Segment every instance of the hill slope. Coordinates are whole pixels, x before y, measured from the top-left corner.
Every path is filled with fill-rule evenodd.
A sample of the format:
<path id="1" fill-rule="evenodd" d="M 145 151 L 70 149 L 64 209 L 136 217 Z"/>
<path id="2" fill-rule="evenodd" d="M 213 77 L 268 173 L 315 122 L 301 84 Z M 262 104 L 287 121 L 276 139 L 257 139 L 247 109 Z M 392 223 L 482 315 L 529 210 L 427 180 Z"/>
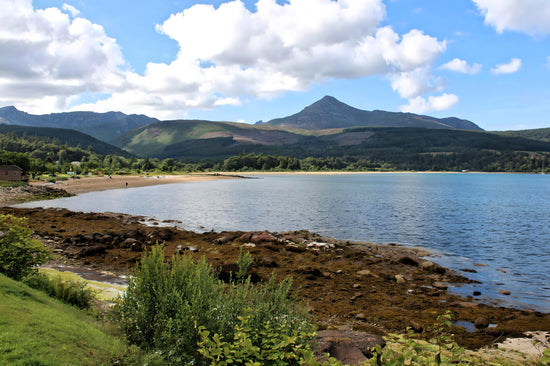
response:
<path id="1" fill-rule="evenodd" d="M 85 150 L 90 147 L 96 154 L 105 155 L 113 154 L 127 157 L 131 157 L 131 154 L 113 145 L 106 143 L 86 134 L 70 129 L 39 127 L 31 127 L 11 125 L 0 125 L 0 134 L 14 134 L 19 137 L 24 136 L 34 136 L 43 139 L 58 140 L 61 145 L 65 144 L 74 147 L 79 147 Z"/>
<path id="2" fill-rule="evenodd" d="M 341 102 L 335 98 L 330 96 L 326 96 L 320 100 L 305 108 L 300 112 L 290 116 L 282 118 L 274 119 L 265 124 L 275 126 L 288 127 L 306 129 L 321 129 L 342 128 L 360 126 L 383 127 L 413 127 L 426 128 L 449 129 L 483 130 L 473 122 L 452 117 L 442 119 L 409 113 L 403 113 L 389 112 L 377 110 L 373 111 L 367 111 L 358 109 Z"/>
<path id="3" fill-rule="evenodd" d="M 96 113 L 94 112 L 77 112 L 55 113 L 44 115 L 35 115 L 20 111 L 12 106 L 0 108 L 0 123 L 33 127 L 44 127 L 73 129 L 94 137 L 102 141 L 109 142 L 121 134 L 129 130 L 158 121 L 158 119 L 148 117 L 144 115 L 129 115 L 119 112 Z"/>

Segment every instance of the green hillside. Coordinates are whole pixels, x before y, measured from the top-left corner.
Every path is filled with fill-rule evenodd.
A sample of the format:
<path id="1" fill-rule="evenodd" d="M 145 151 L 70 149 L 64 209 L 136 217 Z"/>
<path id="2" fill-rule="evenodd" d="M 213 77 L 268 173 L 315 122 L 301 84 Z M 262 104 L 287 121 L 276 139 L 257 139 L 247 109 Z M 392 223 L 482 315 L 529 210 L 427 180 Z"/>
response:
<path id="1" fill-rule="evenodd" d="M 128 157 L 132 156 L 129 153 L 113 145 L 106 143 L 86 134 L 70 129 L 39 127 L 33 127 L 10 125 L 0 124 L 0 135 L 8 135 L 13 134 L 14 136 L 27 138 L 32 137 L 43 142 L 52 143 L 59 145 L 67 145 L 73 147 L 79 147 L 84 150 L 91 148 L 95 153 L 103 155 L 113 154 Z M 29 145 L 27 150 L 23 147 L 19 150 L 5 146 L 0 147 L 6 150 L 21 152 L 32 152 L 35 148 Z"/>
<path id="2" fill-rule="evenodd" d="M 550 128 L 542 128 L 538 129 L 534 129 L 514 131 L 510 131 L 494 132 L 504 136 L 521 137 L 536 140 L 550 142 Z"/>
<path id="3" fill-rule="evenodd" d="M 116 364 L 123 360 L 128 349 L 123 340 L 114 336 L 107 331 L 91 316 L 76 308 L 59 302 L 49 297 L 44 293 L 32 289 L 21 283 L 10 279 L 0 273 L 0 364 L 5 365 L 98 365 Z"/>

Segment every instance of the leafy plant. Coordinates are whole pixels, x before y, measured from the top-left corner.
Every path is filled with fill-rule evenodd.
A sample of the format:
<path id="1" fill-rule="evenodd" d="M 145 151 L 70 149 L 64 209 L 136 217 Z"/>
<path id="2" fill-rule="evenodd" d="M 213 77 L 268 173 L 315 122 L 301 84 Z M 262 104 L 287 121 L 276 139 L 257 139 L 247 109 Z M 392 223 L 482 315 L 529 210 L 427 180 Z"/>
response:
<path id="1" fill-rule="evenodd" d="M 242 248 L 240 248 L 239 253 L 239 257 L 236 263 L 238 267 L 238 271 L 236 275 L 236 279 L 241 281 L 245 279 L 247 273 L 249 268 L 253 262 L 253 260 L 252 255 L 248 252 L 243 252 Z"/>
<path id="2" fill-rule="evenodd" d="M 408 333 L 404 335 L 389 334 L 389 339 L 394 345 L 394 347 L 387 347 L 382 350 L 378 345 L 374 350 L 373 357 L 370 361 L 371 365 L 383 365 L 387 366 L 408 365 L 463 365 L 470 364 L 470 362 L 463 363 L 461 360 L 466 351 L 453 340 L 453 336 L 446 332 L 451 326 L 451 315 L 448 310 L 445 314 L 439 315 L 431 330 L 433 337 L 426 341 L 421 340 L 410 328 L 407 329 Z"/>
<path id="3" fill-rule="evenodd" d="M 264 365 L 273 366 L 296 365 L 320 365 L 315 360 L 309 343 L 300 342 L 301 339 L 310 339 L 314 337 L 314 333 L 309 334 L 294 330 L 289 334 L 286 324 L 276 324 L 269 321 L 260 328 L 253 328 L 250 323 L 251 317 L 247 315 L 237 317 L 240 322 L 235 328 L 233 339 L 226 341 L 222 335 L 212 334 L 205 327 L 199 326 L 196 330 L 200 333 L 199 351 L 201 355 L 210 361 L 212 366 L 242 365 L 247 366 L 259 366 Z M 335 359 L 331 359 L 323 365 L 340 365 Z"/>
<path id="4" fill-rule="evenodd" d="M 14 279 L 19 280 L 36 270 L 36 266 L 45 262 L 50 258 L 50 251 L 43 244 L 36 240 L 31 239 L 32 231 L 26 226 L 26 219 L 2 214 L 0 217 L 0 272 Z"/>
<path id="5" fill-rule="evenodd" d="M 259 332 L 266 331 L 266 323 L 281 332 L 281 337 L 293 337 L 296 332 L 302 336 L 295 338 L 296 346 L 307 344 L 314 329 L 305 311 L 295 304 L 295 298 L 289 295 L 291 280 L 285 280 L 278 284 L 272 278 L 262 286 L 253 286 L 248 279 L 228 287 L 216 277 L 211 268 L 204 259 L 196 261 L 188 255 L 173 256 L 170 262 L 164 262 L 164 247 L 160 245 L 145 253 L 129 281 L 126 293 L 115 305 L 113 315 L 131 343 L 138 345 L 150 352 L 158 352 L 166 361 L 174 363 L 185 363 L 194 361 L 199 364 L 206 364 L 207 360 L 197 351 L 197 344 L 201 341 L 199 329 L 218 335 L 224 339 L 233 339 L 241 316 L 248 316 L 246 325 Z"/>

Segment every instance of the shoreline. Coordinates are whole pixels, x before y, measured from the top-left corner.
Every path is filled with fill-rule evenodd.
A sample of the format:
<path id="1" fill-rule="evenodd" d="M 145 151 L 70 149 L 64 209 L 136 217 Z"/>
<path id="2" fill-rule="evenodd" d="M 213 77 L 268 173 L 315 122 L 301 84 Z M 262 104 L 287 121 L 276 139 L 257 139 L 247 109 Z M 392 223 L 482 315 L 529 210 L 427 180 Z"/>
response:
<path id="1" fill-rule="evenodd" d="M 184 175 L 157 175 L 153 176 L 133 175 L 123 175 L 83 177 L 76 179 L 69 179 L 65 181 L 58 181 L 50 186 L 55 188 L 62 189 L 71 194 L 77 194 L 116 189 L 134 188 L 158 185 L 180 183 L 196 182 L 226 179 L 234 179 L 236 176 L 220 174 L 195 174 Z M 32 181 L 30 185 L 40 185 L 49 184 L 41 181 Z"/>
<path id="2" fill-rule="evenodd" d="M 509 337 L 521 337 L 526 331 L 550 331 L 550 314 L 526 309 L 509 308 L 481 303 L 471 296 L 462 297 L 447 290 L 453 284 L 465 284 L 473 282 L 461 274 L 440 266 L 423 257 L 427 253 L 418 249 L 400 246 L 350 242 L 326 237 L 306 231 L 274 232 L 261 231 L 251 232 L 233 231 L 197 233 L 172 226 L 175 222 L 168 222 L 146 225 L 141 217 L 112 213 L 91 213 L 75 212 L 64 209 L 26 209 L 6 207 L 0 209 L 0 213 L 26 217 L 37 238 L 53 250 L 57 258 L 54 264 L 125 274 L 139 261 L 144 249 L 158 242 L 164 243 L 166 256 L 184 252 L 197 259 L 204 257 L 216 270 L 232 270 L 241 249 L 249 251 L 254 259 L 250 273 L 255 280 L 267 280 L 273 273 L 277 279 L 292 277 L 301 299 L 308 304 L 311 314 L 322 329 L 347 328 L 381 335 L 406 332 L 406 327 L 414 326 L 429 329 L 438 315 L 450 310 L 457 324 L 473 324 L 480 317 L 497 326 L 470 330 L 457 325 L 453 330 L 461 344 L 470 349 L 477 349 Z"/>

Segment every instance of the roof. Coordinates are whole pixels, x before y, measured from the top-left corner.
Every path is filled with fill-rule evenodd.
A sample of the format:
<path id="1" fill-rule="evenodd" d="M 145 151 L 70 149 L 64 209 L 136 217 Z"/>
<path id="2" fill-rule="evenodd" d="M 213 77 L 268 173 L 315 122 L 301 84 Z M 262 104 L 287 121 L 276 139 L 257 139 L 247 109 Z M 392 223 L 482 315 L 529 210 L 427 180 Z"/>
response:
<path id="1" fill-rule="evenodd" d="M 23 169 L 16 165 L 0 165 L 0 170 L 18 170 L 23 171 Z"/>

